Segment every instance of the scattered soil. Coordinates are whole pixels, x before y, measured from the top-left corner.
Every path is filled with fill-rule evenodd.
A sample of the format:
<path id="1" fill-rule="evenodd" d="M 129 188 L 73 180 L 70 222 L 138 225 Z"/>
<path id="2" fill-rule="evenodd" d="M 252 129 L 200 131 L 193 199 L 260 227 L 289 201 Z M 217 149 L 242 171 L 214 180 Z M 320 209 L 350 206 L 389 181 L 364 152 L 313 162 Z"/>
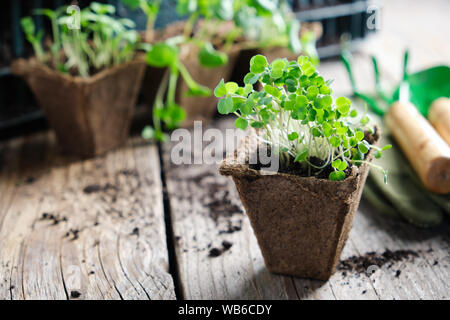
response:
<path id="1" fill-rule="evenodd" d="M 215 257 L 217 257 L 221 255 L 227 251 L 232 247 L 233 243 L 225 240 L 222 242 L 222 247 L 220 248 L 216 248 L 216 247 L 209 250 L 209 254 L 208 256 L 212 258 Z M 209 248 L 212 245 L 208 245 Z"/>
<path id="2" fill-rule="evenodd" d="M 64 222 L 68 221 L 66 217 L 60 217 L 54 214 L 50 213 L 43 213 L 41 217 L 41 221 L 42 220 L 52 221 L 54 226 L 55 225 L 56 225 L 60 223 L 60 222 Z"/>
<path id="3" fill-rule="evenodd" d="M 107 184 L 103 186 L 96 184 L 89 185 L 84 188 L 83 191 L 86 194 L 90 194 L 102 192 L 106 192 L 109 190 L 117 190 L 117 187 L 109 183 L 107 183 Z"/>
<path id="4" fill-rule="evenodd" d="M 232 246 L 233 244 L 231 242 L 224 240 L 222 243 L 222 245 L 224 249 L 225 250 L 229 250 Z"/>
<path id="5" fill-rule="evenodd" d="M 34 179 L 36 178 L 31 176 L 29 177 L 25 180 L 25 183 L 30 184 L 34 183 L 36 179 Z"/>
<path id="6" fill-rule="evenodd" d="M 131 233 L 130 235 L 134 235 L 139 236 L 139 228 L 137 227 L 135 227 Z"/>
<path id="7" fill-rule="evenodd" d="M 210 249 L 209 253 L 209 257 L 217 257 L 221 255 L 222 253 L 223 252 L 219 249 L 217 248 L 214 248 Z"/>
<path id="8" fill-rule="evenodd" d="M 71 237 L 69 240 L 72 241 L 74 241 L 78 239 L 79 237 L 80 230 L 78 229 L 73 229 L 71 228 L 65 235 L 66 238 Z"/>
<path id="9" fill-rule="evenodd" d="M 243 230 L 242 229 L 242 219 L 240 219 L 235 222 L 234 222 L 230 220 L 227 221 L 227 225 L 226 229 L 222 230 L 219 231 L 219 235 L 224 234 L 231 234 L 235 232 Z"/>
<path id="10" fill-rule="evenodd" d="M 409 259 L 414 259 L 415 257 L 419 257 L 419 251 L 407 250 L 399 250 L 395 251 L 387 250 L 381 254 L 374 252 L 369 252 L 362 256 L 353 256 L 345 260 L 341 261 L 338 267 L 339 270 L 352 271 L 356 271 L 359 273 L 365 273 L 370 266 L 374 266 L 381 267 L 387 264 L 389 269 L 395 262 L 397 262 Z M 396 277 L 400 275 L 401 271 L 398 269 Z"/>
<path id="11" fill-rule="evenodd" d="M 329 174 L 334 170 L 330 164 L 322 169 L 317 169 L 313 167 L 309 168 L 305 163 L 294 162 L 294 160 L 291 156 L 287 164 L 279 162 L 279 172 L 304 177 L 315 177 L 319 179 L 329 179 Z M 315 157 L 309 157 L 308 161 L 315 166 L 320 167 L 324 166 L 325 161 L 319 158 Z M 249 164 L 250 169 L 259 170 L 264 169 L 264 167 L 268 167 L 270 165 L 261 165 L 259 157 L 259 151 L 257 154 L 257 164 Z M 367 132 L 366 131 L 364 139 L 370 143 L 372 143 L 378 139 L 378 132 L 372 135 Z M 348 177 L 352 171 L 350 166 L 344 171 Z M 271 153 L 270 147 L 269 146 L 267 151 L 269 158 Z"/>
<path id="12" fill-rule="evenodd" d="M 124 169 L 119 171 L 119 174 L 126 176 L 139 177 L 139 174 L 137 170 L 131 169 Z"/>

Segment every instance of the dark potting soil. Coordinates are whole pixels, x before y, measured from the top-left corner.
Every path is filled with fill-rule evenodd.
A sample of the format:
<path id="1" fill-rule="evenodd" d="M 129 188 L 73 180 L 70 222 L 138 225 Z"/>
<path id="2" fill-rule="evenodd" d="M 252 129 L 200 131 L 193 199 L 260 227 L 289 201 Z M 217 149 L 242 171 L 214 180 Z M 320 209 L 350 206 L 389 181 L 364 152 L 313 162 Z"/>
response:
<path id="1" fill-rule="evenodd" d="M 318 169 L 311 166 L 310 168 L 306 163 L 302 163 L 294 162 L 294 159 L 292 157 L 287 161 L 287 165 L 280 161 L 279 166 L 278 172 L 287 174 L 296 175 L 302 177 L 315 177 L 319 179 L 329 179 L 330 173 L 334 171 L 334 170 L 330 164 L 322 169 Z M 378 139 L 379 133 L 377 129 L 375 129 L 375 133 L 371 134 L 366 131 L 364 139 L 372 144 Z M 308 161 L 312 164 L 317 167 L 324 167 L 325 161 L 317 157 L 309 157 Z M 258 164 L 249 164 L 250 169 L 259 170 L 269 167 L 260 163 L 259 154 L 258 151 L 257 160 Z M 351 174 L 351 165 L 344 171 L 347 177 Z M 267 148 L 268 157 L 270 157 L 271 152 L 270 145 Z"/>
<path id="2" fill-rule="evenodd" d="M 50 213 L 43 213 L 41 217 L 41 221 L 42 220 L 52 221 L 54 226 L 60 223 L 61 222 L 66 222 L 67 220 L 67 218 L 65 217 L 60 217 L 54 214 Z"/>
<path id="3" fill-rule="evenodd" d="M 84 193 L 86 194 L 90 194 L 102 192 L 105 192 L 109 190 L 117 190 L 117 187 L 108 183 L 106 185 L 102 186 L 103 185 L 94 184 L 86 186 L 83 190 Z"/>
<path id="4" fill-rule="evenodd" d="M 209 250 L 209 254 L 208 256 L 212 258 L 217 257 L 221 255 L 227 251 L 232 247 L 233 243 L 225 240 L 222 242 L 222 247 L 220 248 L 212 248 Z"/>
<path id="5" fill-rule="evenodd" d="M 353 256 L 347 259 L 341 261 L 337 269 L 345 272 L 346 271 L 355 271 L 359 273 L 363 273 L 367 271 L 369 267 L 374 266 L 381 267 L 387 264 L 388 269 L 396 262 L 397 262 L 417 257 L 419 257 L 420 251 L 406 250 L 400 250 L 392 251 L 388 249 L 382 253 L 373 252 L 369 252 L 362 256 Z M 400 270 L 397 270 L 395 276 L 399 277 L 401 272 Z"/>
<path id="6" fill-rule="evenodd" d="M 294 162 L 292 158 L 288 161 L 289 165 L 279 162 L 279 168 L 278 172 L 288 174 L 294 175 L 302 177 L 315 177 L 319 179 L 328 179 L 330 173 L 334 170 L 330 164 L 323 169 L 319 169 L 312 167 L 309 169 L 305 163 Z M 325 161 L 317 157 L 311 157 L 307 160 L 315 166 L 322 167 L 325 163 Z M 255 170 L 260 170 L 266 167 L 260 163 L 256 164 L 250 164 L 249 167 Z M 350 167 L 345 170 L 346 176 L 348 176 L 351 172 Z"/>

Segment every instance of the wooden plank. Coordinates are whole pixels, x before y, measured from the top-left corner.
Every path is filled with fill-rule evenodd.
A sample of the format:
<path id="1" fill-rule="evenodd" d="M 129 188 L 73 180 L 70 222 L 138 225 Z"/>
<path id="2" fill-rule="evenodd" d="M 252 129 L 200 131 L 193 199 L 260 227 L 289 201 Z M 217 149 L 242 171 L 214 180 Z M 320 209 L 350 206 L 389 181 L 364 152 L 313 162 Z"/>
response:
<path id="1" fill-rule="evenodd" d="M 54 139 L 45 135 L 39 135 L 29 139 L 30 144 L 16 146 L 5 165 L 9 172 L 15 172 L 12 179 L 6 180 L 3 173 L 0 185 L 12 183 L 13 197 L 9 204 L 3 197 L 0 203 L 1 222 L 0 235 L 0 282 L 6 284 L 0 287 L 0 299 L 175 299 L 175 295 L 172 278 L 168 271 L 168 260 L 158 152 L 155 145 L 144 143 L 139 139 L 131 140 L 128 146 L 93 160 L 80 161 L 63 158 L 56 153 Z M 12 169 L 18 159 L 29 159 L 17 169 Z M 31 173 L 38 178 L 30 183 L 23 183 Z M 41 159 L 29 156 L 41 154 Z"/>
<path id="2" fill-rule="evenodd" d="M 218 175 L 217 165 L 182 165 L 178 166 L 172 163 L 170 158 L 171 150 L 170 145 L 165 145 L 163 154 L 167 188 L 170 201 L 170 208 L 175 239 L 175 246 L 181 289 L 184 298 L 189 299 L 285 299 L 296 296 L 291 279 L 270 274 L 265 268 L 260 251 L 231 180 Z M 225 251 L 220 256 L 214 257 L 209 256 L 215 250 Z M 225 245 L 233 245 L 227 250 L 223 250 Z M 196 145 L 197 150 L 202 150 L 202 145 Z"/>
<path id="3" fill-rule="evenodd" d="M 357 214 L 352 232 L 340 260 L 355 259 L 361 264 L 374 252 L 381 257 L 389 250 L 397 254 L 396 250 L 410 250 L 418 256 L 406 256 L 399 259 L 387 258 L 383 266 L 355 264 L 355 268 L 349 270 L 341 266 L 328 282 L 294 278 L 270 274 L 265 267 L 260 251 L 246 216 L 242 214 L 242 207 L 234 186 L 231 180 L 218 175 L 216 165 L 174 165 L 171 161 L 172 146 L 164 146 L 164 165 L 175 238 L 175 249 L 178 263 L 180 283 L 184 298 L 191 299 L 391 299 L 426 299 L 449 298 L 450 291 L 445 281 L 450 275 L 448 268 L 448 231 L 436 234 L 435 230 L 418 230 L 401 221 L 392 221 L 376 214 L 370 207 L 362 205 Z M 232 126 L 233 122 L 228 119 L 213 124 L 223 130 Z M 218 257 L 211 257 L 210 253 L 213 247 L 223 251 Z M 224 240 L 233 245 L 229 250 L 223 250 Z M 403 235 L 409 235 L 408 239 L 402 239 Z"/>

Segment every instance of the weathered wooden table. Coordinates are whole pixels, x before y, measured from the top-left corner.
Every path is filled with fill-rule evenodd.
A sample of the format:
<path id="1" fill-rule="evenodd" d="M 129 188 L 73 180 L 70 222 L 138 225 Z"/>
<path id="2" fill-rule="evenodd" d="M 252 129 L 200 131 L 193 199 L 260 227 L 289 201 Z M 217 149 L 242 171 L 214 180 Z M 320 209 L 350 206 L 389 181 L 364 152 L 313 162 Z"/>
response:
<path id="1" fill-rule="evenodd" d="M 267 271 L 256 241 L 231 180 L 218 175 L 216 165 L 173 165 L 170 160 L 171 145 L 160 146 L 132 137 L 127 146 L 102 157 L 85 161 L 58 156 L 53 135 L 49 133 L 39 133 L 0 144 L 0 299 L 308 299 L 450 299 L 450 232 L 448 221 L 439 228 L 424 230 L 383 217 L 362 201 L 337 271 L 329 281 L 325 282 L 274 275 Z M 367 90 L 374 88 L 368 53 L 376 53 L 380 59 L 382 72 L 391 84 L 398 80 L 401 73 L 402 50 L 407 44 L 411 49 L 411 70 L 439 63 L 450 63 L 450 45 L 444 41 L 450 29 L 448 17 L 450 2 L 436 1 L 439 9 L 404 0 L 386 4 L 379 35 L 366 43 L 357 56 L 357 80 Z M 321 70 L 325 77 L 334 79 L 335 92 L 349 94 L 349 84 L 342 65 L 337 61 L 322 63 Z M 232 121 L 225 119 L 212 124 L 222 129 L 232 126 Z M 373 259 L 380 259 L 382 267 L 374 267 Z"/>

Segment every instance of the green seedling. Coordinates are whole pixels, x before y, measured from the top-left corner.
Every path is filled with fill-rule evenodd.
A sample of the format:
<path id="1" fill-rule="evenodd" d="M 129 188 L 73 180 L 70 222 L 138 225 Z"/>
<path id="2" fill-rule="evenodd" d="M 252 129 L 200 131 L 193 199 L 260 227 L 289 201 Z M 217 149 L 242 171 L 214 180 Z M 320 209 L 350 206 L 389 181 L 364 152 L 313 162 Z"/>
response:
<path id="1" fill-rule="evenodd" d="M 147 63 L 151 66 L 161 68 L 167 68 L 166 74 L 162 80 L 156 96 L 153 108 L 153 127 L 147 126 L 141 134 L 146 138 L 153 138 L 160 141 L 167 140 L 167 135 L 163 133 L 163 129 L 174 129 L 185 119 L 186 115 L 184 109 L 176 103 L 175 98 L 178 80 L 181 76 L 188 87 L 187 96 L 211 96 L 211 90 L 197 83 L 192 77 L 180 59 L 181 47 L 185 45 L 195 45 L 198 49 L 198 61 L 203 68 L 215 68 L 228 64 L 228 57 L 226 53 L 215 49 L 211 42 L 214 32 L 202 32 L 192 33 L 194 25 L 201 17 L 204 21 L 203 26 L 219 25 L 231 14 L 225 12 L 224 5 L 227 1 L 190 1 L 178 0 L 177 5 L 177 11 L 182 16 L 189 15 L 183 35 L 168 39 L 164 42 L 154 43 L 147 48 Z"/>
<path id="2" fill-rule="evenodd" d="M 169 39 L 162 43 L 155 43 L 148 48 L 147 57 L 148 64 L 155 67 L 165 67 L 169 70 L 161 83 L 154 103 L 153 114 L 153 127 L 146 127 L 142 135 L 146 138 L 167 139 L 167 135 L 163 134 L 163 127 L 169 128 L 175 128 L 185 119 L 185 112 L 175 101 L 175 96 L 177 81 L 180 76 L 184 79 L 189 89 L 186 95 L 191 96 L 211 96 L 211 91 L 207 88 L 196 83 L 180 60 L 179 54 L 181 46 L 189 44 L 197 46 L 199 50 L 198 59 L 201 66 L 205 68 L 214 68 L 228 64 L 228 57 L 226 53 L 238 39 L 244 37 L 247 44 L 243 47 L 252 48 L 258 48 L 272 46 L 284 46 L 289 47 L 295 52 L 306 51 L 317 64 L 318 59 L 315 49 L 315 38 L 309 34 L 302 39 L 298 38 L 300 27 L 299 22 L 295 19 L 285 3 L 273 0 L 213 0 L 209 1 L 195 0 L 177 0 L 177 13 L 181 16 L 186 16 L 187 20 L 183 35 Z M 213 40 L 221 46 L 222 51 L 216 49 L 212 44 Z M 227 33 L 223 34 L 221 27 L 227 22 Z M 194 26 L 201 20 L 200 28 L 194 32 Z M 256 36 L 252 38 L 252 32 L 256 30 Z M 167 94 L 164 100 L 164 95 L 167 90 Z"/>
<path id="3" fill-rule="evenodd" d="M 29 41 L 32 46 L 36 56 L 39 62 L 44 63 L 48 60 L 46 56 L 42 45 L 42 41 L 44 34 L 43 30 L 36 31 L 35 25 L 33 19 L 30 17 L 25 17 L 21 19 L 21 25 L 24 32 L 27 40 Z"/>
<path id="4" fill-rule="evenodd" d="M 149 43 L 153 41 L 154 37 L 154 26 L 158 15 L 160 10 L 161 0 L 121 0 L 125 5 L 134 10 L 135 9 L 140 8 L 147 18 L 146 28 L 145 35 L 145 41 Z"/>
<path id="5" fill-rule="evenodd" d="M 294 53 L 299 54 L 302 52 L 310 57 L 314 64 L 318 64 L 319 60 L 315 45 L 316 41 L 315 36 L 313 32 L 306 32 L 299 38 L 301 24 L 295 17 L 287 2 L 282 0 L 238 0 L 236 4 L 235 23 L 241 30 L 241 35 L 247 39 L 246 47 L 253 48 L 287 47 Z"/>
<path id="6" fill-rule="evenodd" d="M 357 110 L 351 108 L 351 101 L 343 96 L 333 100 L 330 83 L 318 74 L 310 58 L 301 55 L 296 62 L 285 59 L 278 59 L 269 64 L 263 55 L 256 55 L 250 60 L 250 71 L 244 78 L 245 87 L 239 87 L 235 82 L 220 82 L 214 92 L 217 97 L 221 97 L 218 106 L 219 113 L 224 114 L 234 113 L 237 117 L 235 127 L 245 130 L 249 127 L 257 128 L 260 132 L 262 140 L 279 152 L 281 165 L 287 166 L 293 161 L 298 162 L 311 172 L 314 167 L 318 173 L 330 166 L 334 169 L 329 175 L 329 179 L 335 181 L 345 180 L 350 165 L 358 166 L 365 163 L 378 168 L 386 174 L 383 169 L 366 161 L 365 157 L 371 149 L 376 149 L 376 157 L 381 157 L 383 151 L 389 149 L 390 145 L 380 148 L 369 143 L 365 138 L 365 132 L 373 132 L 366 114 L 359 115 Z M 317 166 L 310 161 L 312 157 L 323 159 L 323 166 Z M 264 88 L 259 91 L 254 90 L 255 85 Z"/>
<path id="7" fill-rule="evenodd" d="M 131 20 L 114 18 L 115 10 L 114 6 L 93 2 L 79 13 L 80 28 L 69 28 L 75 18 L 67 12 L 67 7 L 60 8 L 55 11 L 47 9 L 39 9 L 34 13 L 46 15 L 50 20 L 52 27 L 52 42 L 47 51 L 43 47 L 41 43 L 44 31 L 40 30 L 35 37 L 34 23 L 30 17 L 22 19 L 22 26 L 27 38 L 33 46 L 36 56 L 41 63 L 45 63 L 60 71 L 84 77 L 88 77 L 93 73 L 108 67 L 130 61 L 135 55 L 140 40 L 137 32 L 133 30 L 134 24 Z"/>

